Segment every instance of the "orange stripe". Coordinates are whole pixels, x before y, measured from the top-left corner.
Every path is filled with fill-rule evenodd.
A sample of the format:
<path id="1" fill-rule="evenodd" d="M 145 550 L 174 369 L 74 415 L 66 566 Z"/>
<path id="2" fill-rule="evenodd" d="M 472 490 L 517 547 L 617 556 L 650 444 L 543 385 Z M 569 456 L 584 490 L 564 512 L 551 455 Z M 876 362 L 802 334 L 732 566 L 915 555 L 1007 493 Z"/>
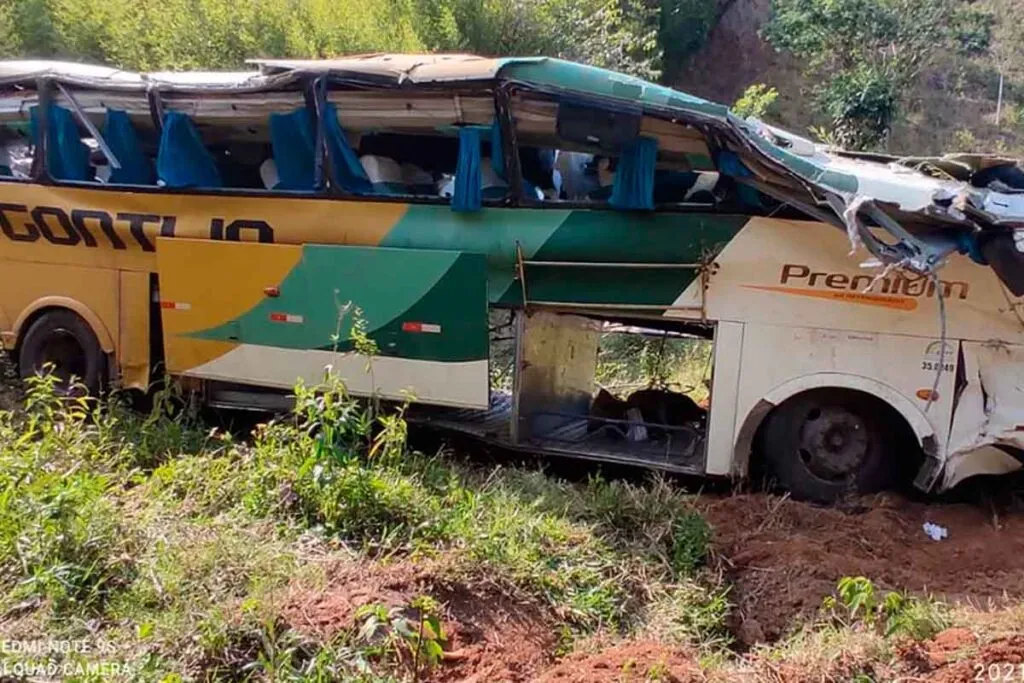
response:
<path id="1" fill-rule="evenodd" d="M 820 290 L 804 288 L 796 288 L 775 286 L 741 285 L 745 288 L 828 300 L 846 303 L 853 303 L 906 311 L 915 311 L 918 305 L 917 300 L 909 297 L 856 292 L 852 291 Z"/>

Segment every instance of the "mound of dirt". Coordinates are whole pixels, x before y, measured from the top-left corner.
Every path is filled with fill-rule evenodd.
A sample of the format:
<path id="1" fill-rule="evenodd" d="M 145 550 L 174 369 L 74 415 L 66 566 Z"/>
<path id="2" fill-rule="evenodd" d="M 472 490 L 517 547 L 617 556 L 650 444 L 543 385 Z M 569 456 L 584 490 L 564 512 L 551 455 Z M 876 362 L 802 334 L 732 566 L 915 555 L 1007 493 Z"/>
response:
<path id="1" fill-rule="evenodd" d="M 629 641 L 591 654 L 577 653 L 564 659 L 537 679 L 541 683 L 624 683 L 628 681 L 663 681 L 667 683 L 680 683 L 686 681 L 704 680 L 693 657 L 679 650 L 670 648 L 656 642 L 644 641 Z"/>
<path id="2" fill-rule="evenodd" d="M 443 568 L 429 564 L 400 563 L 389 565 L 355 563 L 337 566 L 330 571 L 326 585 L 315 587 L 297 585 L 292 588 L 283 608 L 284 619 L 291 629 L 328 641 L 339 633 L 356 627 L 355 616 L 361 606 L 372 604 L 404 608 L 418 595 L 430 595 L 444 606 L 443 623 L 446 637 L 444 660 L 432 673 L 430 680 L 481 683 L 493 681 L 531 681 L 552 659 L 557 643 L 555 620 L 537 604 L 521 597 L 512 597 L 485 583 L 468 584 L 446 580 Z"/>
<path id="3" fill-rule="evenodd" d="M 1024 636 L 1015 636 L 996 639 L 979 646 L 976 636 L 968 629 L 956 628 L 944 631 L 931 640 L 920 643 L 907 643 L 896 650 L 905 671 L 914 680 L 936 683 L 965 683 L 978 680 L 1019 680 L 1024 664 Z"/>
<path id="4" fill-rule="evenodd" d="M 889 495 L 858 500 L 852 511 L 811 505 L 762 494 L 749 494 L 705 501 L 704 511 L 714 530 L 714 553 L 734 586 L 729 598 L 736 604 L 733 629 L 740 643 L 748 645 L 778 639 L 802 619 L 812 617 L 843 576 L 866 576 L 881 590 L 904 590 L 953 602 L 969 600 L 973 604 L 999 604 L 1024 598 L 1024 515 L 1002 516 L 997 525 L 979 506 L 924 504 Z M 927 521 L 948 528 L 948 538 L 937 542 L 925 535 L 921 526 Z"/>
<path id="5" fill-rule="evenodd" d="M 945 663 L 932 672 L 925 680 L 935 683 L 957 683 L 981 680 L 1011 680 L 1015 677 L 1019 679 L 1024 665 L 1024 636 L 1015 636 L 987 643 L 963 658 Z"/>

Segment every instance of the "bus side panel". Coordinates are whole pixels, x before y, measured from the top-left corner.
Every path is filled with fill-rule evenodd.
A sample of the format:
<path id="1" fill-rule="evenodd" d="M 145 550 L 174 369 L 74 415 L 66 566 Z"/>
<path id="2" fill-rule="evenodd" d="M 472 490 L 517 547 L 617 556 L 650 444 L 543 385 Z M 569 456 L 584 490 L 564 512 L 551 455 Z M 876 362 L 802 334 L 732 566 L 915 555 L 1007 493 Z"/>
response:
<path id="1" fill-rule="evenodd" d="M 27 262 L 0 261 L 0 268 L 8 285 L 0 289 L 0 305 L 11 327 L 3 330 L 4 346 L 12 349 L 20 335 L 26 332 L 25 323 L 36 311 L 50 307 L 62 307 L 76 312 L 89 323 L 104 351 L 113 352 L 119 329 L 119 291 L 118 272 L 113 270 Z"/>
<path id="2" fill-rule="evenodd" d="M 741 361 L 742 369 L 738 402 L 737 439 L 747 417 L 758 413 L 755 409 L 763 399 L 776 405 L 795 393 L 821 387 L 838 387 L 858 390 L 875 395 L 893 405 L 908 421 L 920 439 L 923 433 L 935 438 L 935 455 L 942 456 L 950 426 L 956 371 L 958 342 L 946 342 L 944 352 L 941 341 L 935 339 L 815 328 L 762 325 L 746 323 Z M 935 381 L 940 361 L 943 368 L 937 389 L 938 397 L 929 407 L 926 398 Z"/>
<path id="3" fill-rule="evenodd" d="M 407 391 L 423 402 L 466 407 L 487 407 L 489 398 L 486 260 L 483 255 L 449 251 L 315 245 L 300 246 L 175 239 L 160 239 L 157 249 L 166 358 L 170 373 L 289 390 L 299 379 L 311 385 L 320 382 L 328 365 L 352 393 L 403 400 Z M 376 348 L 371 362 L 357 350 L 353 329 L 363 331 Z"/>
<path id="4" fill-rule="evenodd" d="M 737 414 L 736 410 L 741 372 L 741 362 L 744 338 L 744 324 L 734 322 L 720 322 L 715 326 L 713 371 L 707 441 L 706 473 L 712 475 L 729 475 L 733 470 L 733 448 Z"/>
<path id="5" fill-rule="evenodd" d="M 1004 474 L 1021 468 L 1023 462 L 1005 449 L 1021 453 L 1024 449 L 1024 346 L 993 342 L 962 342 L 961 350 L 963 386 L 954 412 L 949 441 L 949 461 L 943 478 L 943 487 L 948 488 L 968 477 L 980 474 Z"/>
<path id="6" fill-rule="evenodd" d="M 119 272 L 119 284 L 121 304 L 117 346 L 122 388 L 148 389 L 150 374 L 150 295 L 149 274 L 144 272 Z"/>

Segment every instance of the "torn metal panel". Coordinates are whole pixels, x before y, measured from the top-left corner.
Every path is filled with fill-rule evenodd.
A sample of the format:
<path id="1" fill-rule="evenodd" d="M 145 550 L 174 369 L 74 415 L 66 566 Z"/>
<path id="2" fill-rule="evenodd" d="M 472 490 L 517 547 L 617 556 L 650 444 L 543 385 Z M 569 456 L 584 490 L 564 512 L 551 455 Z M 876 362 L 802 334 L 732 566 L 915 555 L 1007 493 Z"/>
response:
<path id="1" fill-rule="evenodd" d="M 980 474 L 1001 474 L 1022 468 L 1021 455 L 1014 455 L 1012 451 L 1024 449 L 1024 405 L 1019 399 L 1024 390 L 1024 347 L 997 342 L 961 342 L 963 382 L 955 409 L 947 449 L 947 462 L 943 485 L 947 488 L 968 477 Z"/>
<path id="2" fill-rule="evenodd" d="M 827 205 L 844 222 L 853 250 L 862 245 L 886 265 L 903 267 L 921 274 L 934 274 L 945 262 L 947 256 L 955 251 L 968 254 L 982 265 L 990 265 L 1015 296 L 1024 294 L 1024 276 L 1015 275 L 1024 269 L 1024 239 L 1012 241 L 1013 251 L 1000 250 L 1000 265 L 990 264 L 985 252 L 990 242 L 1005 242 L 1011 230 L 1024 227 L 1024 171 L 1010 159 L 972 155 L 952 155 L 947 157 L 898 159 L 883 155 L 853 154 L 811 145 L 807 140 L 767 126 L 756 120 L 744 121 L 731 117 L 729 122 L 739 129 L 748 145 L 741 159 L 755 154 L 781 177 L 789 174 L 803 181 L 808 194 L 790 193 L 795 206 L 810 202 Z M 768 176 L 766 182 L 779 184 L 779 179 Z"/>

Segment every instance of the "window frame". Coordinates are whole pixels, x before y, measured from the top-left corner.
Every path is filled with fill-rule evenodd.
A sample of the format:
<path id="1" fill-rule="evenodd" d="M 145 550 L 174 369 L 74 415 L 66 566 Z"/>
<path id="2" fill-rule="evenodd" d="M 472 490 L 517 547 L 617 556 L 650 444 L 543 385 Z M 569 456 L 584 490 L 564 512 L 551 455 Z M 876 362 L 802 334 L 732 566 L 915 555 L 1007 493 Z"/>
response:
<path id="1" fill-rule="evenodd" d="M 621 111 L 625 109 L 638 110 L 641 114 L 674 124 L 689 125 L 701 132 L 713 160 L 719 147 L 698 120 L 680 117 L 678 112 L 654 105 L 638 103 L 632 106 L 629 101 L 591 94 L 571 92 L 556 88 L 541 86 L 520 81 L 506 80 L 499 89 L 506 93 L 507 114 L 510 131 L 510 135 L 503 135 L 503 142 L 515 142 L 516 175 L 520 183 L 515 205 L 525 208 L 612 211 L 627 213 L 639 213 L 612 208 L 607 201 L 559 200 L 543 200 L 526 196 L 522 188 L 522 171 L 519 165 L 519 144 L 513 123 L 514 114 L 511 103 L 513 95 L 524 94 L 556 103 L 563 99 L 607 109 Z M 722 214 L 749 213 L 727 202 L 720 202 L 712 204 L 689 202 L 660 202 L 655 204 L 654 213 L 709 213 Z M 512 159 L 507 153 L 506 160 Z"/>

